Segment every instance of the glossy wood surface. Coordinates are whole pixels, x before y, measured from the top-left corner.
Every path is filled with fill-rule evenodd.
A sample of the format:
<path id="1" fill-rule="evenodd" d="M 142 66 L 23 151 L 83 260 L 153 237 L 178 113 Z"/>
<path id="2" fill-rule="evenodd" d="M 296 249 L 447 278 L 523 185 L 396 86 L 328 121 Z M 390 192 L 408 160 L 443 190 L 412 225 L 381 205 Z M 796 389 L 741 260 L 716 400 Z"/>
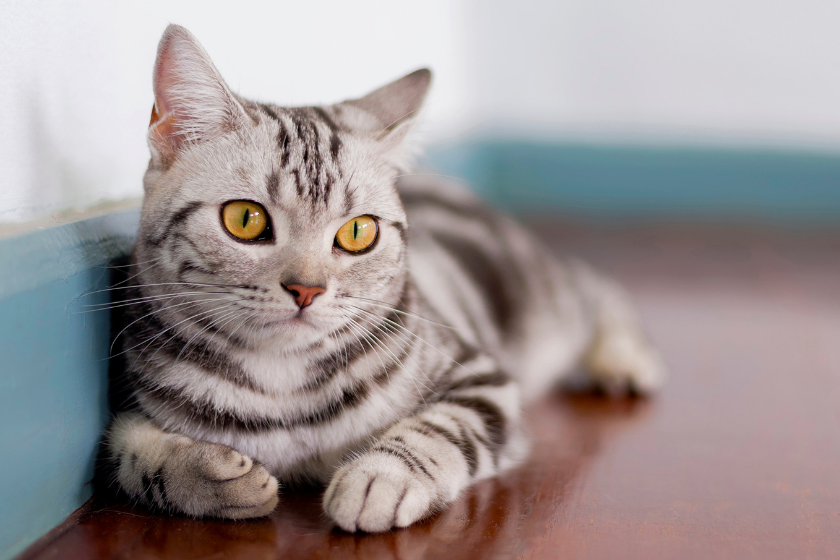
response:
<path id="1" fill-rule="evenodd" d="M 840 235 L 692 230 L 688 228 L 562 228 L 549 224 L 538 229 L 560 251 L 577 253 L 622 280 L 636 297 L 651 334 L 670 365 L 672 379 L 661 394 L 651 399 L 609 399 L 590 395 L 572 396 L 556 393 L 529 407 L 527 415 L 534 448 L 529 460 L 518 469 L 476 485 L 447 510 L 416 526 L 382 535 L 351 535 L 335 530 L 321 512 L 318 489 L 285 492 L 280 507 L 270 518 L 245 522 L 205 521 L 155 516 L 128 506 L 85 510 L 29 550 L 25 559 L 243 558 L 248 560 L 314 558 L 450 559 L 479 558 L 840 558 Z"/>

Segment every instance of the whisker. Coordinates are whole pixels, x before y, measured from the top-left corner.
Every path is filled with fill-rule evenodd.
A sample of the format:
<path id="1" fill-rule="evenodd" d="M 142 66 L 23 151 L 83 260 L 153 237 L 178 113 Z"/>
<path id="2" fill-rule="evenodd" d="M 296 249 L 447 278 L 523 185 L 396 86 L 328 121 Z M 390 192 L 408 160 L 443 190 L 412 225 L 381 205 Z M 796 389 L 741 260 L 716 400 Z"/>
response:
<path id="1" fill-rule="evenodd" d="M 462 364 L 417 334 L 411 331 L 406 327 L 384 317 L 383 321 L 389 323 L 395 327 L 403 330 L 420 340 L 440 354 L 443 357 L 462 368 L 469 373 L 473 375 L 478 375 L 477 373 Z M 351 306 L 363 313 L 376 316 L 368 311 L 355 306 Z"/>
<path id="2" fill-rule="evenodd" d="M 119 356 L 138 347 L 147 342 L 150 344 L 165 333 L 185 322 L 216 311 L 222 307 L 225 307 L 234 303 L 232 302 L 221 306 L 219 306 L 213 310 L 195 314 L 175 324 L 168 327 L 147 341 L 145 340 L 129 348 L 124 349 L 123 351 L 111 357 Z"/>
<path id="3" fill-rule="evenodd" d="M 137 288 L 167 286 L 197 286 L 221 288 L 233 288 L 248 289 L 247 286 L 232 284 L 219 284 L 192 282 L 170 282 L 166 283 L 132 284 L 134 285 L 111 288 L 107 288 L 93 291 L 82 294 L 79 298 L 85 297 L 99 293 L 120 290 L 125 290 Z"/>
<path id="4" fill-rule="evenodd" d="M 239 310 L 237 309 L 233 309 L 224 314 L 220 317 L 213 320 L 206 326 L 200 330 L 187 341 L 176 356 L 175 361 L 179 361 L 184 352 L 192 343 L 195 339 L 203 333 L 219 324 L 219 322 L 226 318 L 230 318 L 235 317 Z M 153 353 L 152 357 L 154 357 Z"/>
<path id="5" fill-rule="evenodd" d="M 173 304 L 160 309 L 154 310 L 136 319 L 124 327 L 115 337 L 109 349 L 109 355 L 113 350 L 113 348 L 120 336 L 130 327 L 139 321 L 154 314 L 186 305 L 193 306 L 209 301 L 216 301 L 225 299 L 227 298 L 214 298 L 214 299 L 195 301 L 191 301 L 177 304 Z"/>
<path id="6" fill-rule="evenodd" d="M 221 305 L 216 307 L 215 309 L 208 312 L 196 315 L 189 319 L 194 319 L 200 315 L 212 315 L 216 313 L 225 313 L 225 317 L 228 312 L 227 308 L 236 303 L 233 302 Z M 170 341 L 176 337 L 178 334 L 177 332 L 168 339 L 156 349 L 154 353 L 149 358 L 150 360 L 154 358 L 161 349 Z M 132 370 L 136 363 L 145 352 L 154 340 L 153 338 L 140 352 L 138 356 L 135 360 L 132 366 Z M 177 359 L 180 358 L 181 352 L 189 345 L 189 341 L 180 351 Z M 185 321 L 181 321 L 172 327 L 176 326 Z M 213 326 L 213 320 L 209 325 Z M 165 329 L 162 333 L 170 329 Z M 198 332 L 203 332 L 203 330 Z"/>
<path id="7" fill-rule="evenodd" d="M 114 288 L 123 284 L 127 283 L 141 274 L 145 272 L 158 265 L 158 261 L 159 261 L 164 257 L 160 257 L 146 262 L 152 262 L 152 264 L 140 271 L 125 279 L 117 283 L 110 287 Z"/>
<path id="8" fill-rule="evenodd" d="M 385 302 L 356 296 L 342 295 L 337 295 L 337 297 L 350 299 L 354 299 L 366 302 L 371 305 L 386 309 L 400 315 L 404 315 L 414 317 L 428 322 L 435 325 L 455 331 L 457 331 L 457 328 L 434 321 L 415 313 L 399 310 L 390 305 Z"/>
<path id="9" fill-rule="evenodd" d="M 149 260 L 136 263 L 130 263 L 123 265 L 118 265 L 106 264 L 100 268 L 113 269 L 128 268 L 136 266 L 140 266 L 151 262 L 155 262 L 160 260 L 164 257 L 161 256 L 154 259 Z"/>
<path id="10" fill-rule="evenodd" d="M 384 328 L 387 335 L 392 338 L 396 337 L 400 342 L 409 344 L 411 348 L 415 348 L 413 341 L 415 339 L 423 340 L 419 336 L 406 329 L 405 330 L 406 334 L 394 329 L 388 325 L 383 325 L 382 328 Z M 430 376 L 426 373 L 424 369 L 414 358 L 409 352 L 406 355 L 408 359 L 412 361 L 424 378 L 428 380 L 429 382 L 434 383 Z M 433 394 L 438 394 L 432 388 L 422 383 L 421 384 L 422 386 Z M 420 351 L 427 355 L 421 346 L 419 347 Z"/>
<path id="11" fill-rule="evenodd" d="M 379 340 L 376 336 L 371 333 L 372 338 L 375 344 L 382 350 L 391 356 L 394 363 L 400 367 L 404 371 L 415 386 L 418 394 L 425 406 L 426 402 L 423 393 L 417 385 L 417 381 L 395 354 L 388 349 L 383 342 Z M 420 369 L 421 373 L 428 379 L 428 376 Z M 428 391 L 432 389 L 421 383 Z M 383 363 L 383 369 L 387 372 L 387 368 Z"/>
<path id="12" fill-rule="evenodd" d="M 232 297 L 239 298 L 234 293 L 225 291 L 213 292 L 207 292 L 201 291 L 199 292 L 182 292 L 170 295 L 165 295 L 147 296 L 139 298 L 135 298 L 108 303 L 98 304 L 85 304 L 84 307 L 97 307 L 94 309 L 89 309 L 77 313 L 86 313 L 113 309 L 145 303 L 181 297 L 188 295 L 205 295 L 228 294 Z"/>
<path id="13" fill-rule="evenodd" d="M 249 317 L 246 313 L 240 322 L 228 335 L 225 342 L 229 342 L 235 333 L 248 321 Z"/>
<path id="14" fill-rule="evenodd" d="M 351 317 L 348 324 L 357 334 L 357 335 L 371 343 L 374 354 L 380 362 L 382 369 L 387 372 L 387 367 L 379 354 L 372 345 L 376 344 L 374 335 L 353 319 Z M 364 343 L 362 348 L 367 360 L 367 355 Z M 390 383 L 390 377 L 388 377 L 389 381 Z"/>

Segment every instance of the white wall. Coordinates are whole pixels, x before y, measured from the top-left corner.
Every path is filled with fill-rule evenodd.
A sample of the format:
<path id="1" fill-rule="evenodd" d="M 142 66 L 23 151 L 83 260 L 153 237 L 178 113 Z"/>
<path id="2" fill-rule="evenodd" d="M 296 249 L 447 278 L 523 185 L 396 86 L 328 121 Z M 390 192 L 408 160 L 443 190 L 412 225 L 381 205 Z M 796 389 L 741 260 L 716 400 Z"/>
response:
<path id="1" fill-rule="evenodd" d="M 360 94 L 421 65 L 431 65 L 437 73 L 424 128 L 430 140 L 457 136 L 481 126 L 497 131 L 636 141 L 652 136 L 684 142 L 699 138 L 715 143 L 735 141 L 840 147 L 840 2 L 824 0 L 694 0 L 428 0 L 409 2 L 362 0 L 201 2 L 197 0 L 154 0 L 139 2 L 6 0 L 0 4 L 0 125 L 0 222 L 24 220 L 73 206 L 86 207 L 100 200 L 139 196 L 147 155 L 145 131 L 152 102 L 151 71 L 157 40 L 168 21 L 185 25 L 199 37 L 232 87 L 247 96 L 289 104 L 329 102 Z"/>
<path id="2" fill-rule="evenodd" d="M 432 65 L 440 76 L 429 107 L 429 119 L 447 120 L 453 109 L 463 105 L 457 84 L 452 5 L 445 0 L 408 3 L 383 0 L 282 2 L 264 1 L 211 2 L 195 0 L 156 0 L 130 3 L 87 0 L 64 2 L 5 0 L 0 5 L 0 102 L 3 112 L 0 139 L 0 223 L 43 216 L 62 208 L 91 206 L 101 200 L 140 196 L 142 175 L 148 160 L 145 133 L 152 105 L 151 74 L 158 39 L 169 21 L 185 25 L 199 38 L 233 89 L 244 95 L 285 104 L 331 102 L 362 94 L 421 66 Z"/>
<path id="3" fill-rule="evenodd" d="M 504 121 L 503 127 L 521 127 L 536 123 L 555 134 L 636 137 L 649 135 L 688 140 L 698 136 L 712 142 L 799 143 L 837 147 L 840 142 L 840 3 L 835 0 L 466 0 L 470 80 L 478 120 L 497 119 Z"/>

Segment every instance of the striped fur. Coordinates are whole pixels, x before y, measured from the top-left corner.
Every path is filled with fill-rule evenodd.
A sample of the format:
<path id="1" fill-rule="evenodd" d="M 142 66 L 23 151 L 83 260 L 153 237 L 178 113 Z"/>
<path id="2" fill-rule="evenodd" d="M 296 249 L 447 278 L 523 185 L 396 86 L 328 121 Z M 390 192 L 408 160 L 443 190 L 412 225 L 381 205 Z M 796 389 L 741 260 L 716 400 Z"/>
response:
<path id="1" fill-rule="evenodd" d="M 382 531 L 411 524 L 451 502 L 470 483 L 515 465 L 528 451 L 519 427 L 522 402 L 543 392 L 579 363 L 587 367 L 592 380 L 611 390 L 653 390 L 664 378 L 663 367 L 642 335 L 634 313 L 620 289 L 577 262 L 557 262 L 516 223 L 492 211 L 456 186 L 406 172 L 404 138 L 425 95 L 431 74 L 420 70 L 363 98 L 325 107 L 284 108 L 245 100 L 231 93 L 196 40 L 185 29 L 170 25 L 161 42 L 155 76 L 156 106 L 150 131 L 152 158 L 145 179 L 146 196 L 125 299 L 127 325 L 119 337 L 127 366 L 121 383 L 131 396 L 125 410 L 119 411 L 105 439 L 115 480 L 124 493 L 149 506 L 196 516 L 239 518 L 266 515 L 276 506 L 278 481 L 308 480 L 325 483 L 324 509 L 345 530 Z M 259 202 L 271 216 L 272 241 L 242 244 L 226 234 L 220 222 L 221 204 L 243 199 Z M 380 235 L 373 249 L 357 256 L 333 248 L 334 234 L 345 221 L 361 214 L 379 218 Z M 280 283 L 327 287 L 311 306 L 300 310 Z"/>

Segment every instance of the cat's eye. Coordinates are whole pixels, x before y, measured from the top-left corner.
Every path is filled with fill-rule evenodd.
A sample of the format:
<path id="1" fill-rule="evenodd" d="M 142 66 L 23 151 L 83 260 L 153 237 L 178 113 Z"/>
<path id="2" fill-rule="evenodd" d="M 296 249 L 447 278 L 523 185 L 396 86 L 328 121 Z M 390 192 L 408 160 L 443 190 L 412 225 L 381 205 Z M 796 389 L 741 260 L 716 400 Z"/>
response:
<path id="1" fill-rule="evenodd" d="M 257 241 L 270 239 L 269 222 L 267 213 L 263 207 L 255 202 L 240 200 L 226 203 L 222 209 L 222 222 L 227 231 L 235 237 L 242 240 Z"/>
<path id="2" fill-rule="evenodd" d="M 360 216 L 350 220 L 342 226 L 338 231 L 335 238 L 335 244 L 342 249 L 346 251 L 355 253 L 363 251 L 371 247 L 376 240 L 378 235 L 378 223 L 376 219 L 370 216 Z"/>

